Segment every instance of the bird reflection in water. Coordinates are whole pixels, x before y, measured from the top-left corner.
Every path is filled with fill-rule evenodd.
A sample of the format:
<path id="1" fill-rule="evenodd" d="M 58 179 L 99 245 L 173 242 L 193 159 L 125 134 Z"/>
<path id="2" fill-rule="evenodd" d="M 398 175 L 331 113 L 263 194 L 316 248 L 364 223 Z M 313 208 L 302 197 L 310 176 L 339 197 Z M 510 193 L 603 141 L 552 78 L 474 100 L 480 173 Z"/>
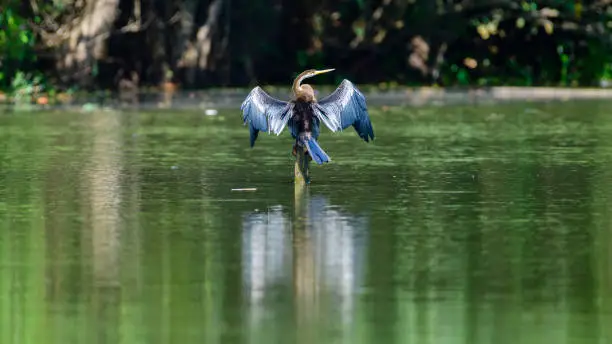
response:
<path id="1" fill-rule="evenodd" d="M 351 214 L 333 205 L 322 195 L 310 196 L 307 188 L 303 194 L 296 194 L 296 200 L 293 211 L 279 206 L 270 207 L 267 212 L 245 214 L 243 221 L 243 278 L 246 297 L 249 303 L 246 308 L 253 327 L 261 327 L 264 322 L 274 316 L 269 314 L 270 310 L 278 310 L 278 301 L 288 305 L 287 311 L 295 316 L 296 326 L 302 328 L 332 319 L 344 329 L 353 322 L 354 304 L 357 286 L 361 285 L 367 242 L 367 217 Z"/>

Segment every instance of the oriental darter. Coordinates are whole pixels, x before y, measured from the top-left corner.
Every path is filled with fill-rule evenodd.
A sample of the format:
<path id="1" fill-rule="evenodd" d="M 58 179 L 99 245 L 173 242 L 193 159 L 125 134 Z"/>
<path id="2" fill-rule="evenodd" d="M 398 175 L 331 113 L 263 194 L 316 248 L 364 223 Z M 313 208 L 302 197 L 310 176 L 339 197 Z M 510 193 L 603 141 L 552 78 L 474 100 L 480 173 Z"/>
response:
<path id="1" fill-rule="evenodd" d="M 242 104 L 243 120 L 244 124 L 249 123 L 250 135 L 250 144 L 252 148 L 260 131 L 271 133 L 279 135 L 288 124 L 292 137 L 296 140 L 292 152 L 295 157 L 298 147 L 305 147 L 307 156 L 318 164 L 322 164 L 331 160 L 317 142 L 320 131 L 320 122 L 324 123 L 332 132 L 342 131 L 352 125 L 360 137 L 367 142 L 374 139 L 374 133 L 368 112 L 364 95 L 349 80 L 344 79 L 334 92 L 317 102 L 313 88 L 307 84 L 301 84 L 303 80 L 335 70 L 333 69 L 317 70 L 311 69 L 303 72 L 296 77 L 292 85 L 293 99 L 287 102 L 273 98 L 258 86 L 251 91 Z"/>

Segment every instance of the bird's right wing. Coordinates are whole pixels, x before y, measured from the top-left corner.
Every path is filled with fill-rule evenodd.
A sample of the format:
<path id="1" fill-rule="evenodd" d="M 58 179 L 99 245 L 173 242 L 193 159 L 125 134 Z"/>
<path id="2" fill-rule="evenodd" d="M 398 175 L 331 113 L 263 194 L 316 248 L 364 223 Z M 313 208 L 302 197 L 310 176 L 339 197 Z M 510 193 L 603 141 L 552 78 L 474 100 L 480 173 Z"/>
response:
<path id="1" fill-rule="evenodd" d="M 374 134 L 370 118 L 368 112 L 364 95 L 348 80 L 345 79 L 334 92 L 319 101 L 314 107 L 316 116 L 332 131 L 340 131 L 352 125 L 360 137 L 367 142 L 371 139 L 374 139 Z"/>
<path id="2" fill-rule="evenodd" d="M 278 135 L 282 132 L 290 118 L 293 116 L 293 103 L 279 100 L 272 97 L 257 85 L 249 94 L 242 104 L 241 109 L 243 113 L 243 124 L 249 123 L 250 131 L 250 139 L 251 147 L 253 146 L 259 131 L 271 132 Z"/>

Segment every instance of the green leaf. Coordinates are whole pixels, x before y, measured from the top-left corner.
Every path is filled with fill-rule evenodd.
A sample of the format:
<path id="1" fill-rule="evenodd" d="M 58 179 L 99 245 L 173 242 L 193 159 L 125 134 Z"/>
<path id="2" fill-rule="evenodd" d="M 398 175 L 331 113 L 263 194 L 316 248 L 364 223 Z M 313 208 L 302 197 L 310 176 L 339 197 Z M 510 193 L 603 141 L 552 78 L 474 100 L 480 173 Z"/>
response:
<path id="1" fill-rule="evenodd" d="M 469 83 L 469 77 L 467 72 L 464 68 L 460 68 L 457 74 L 457 78 L 459 82 L 459 83 L 464 85 Z"/>
<path id="2" fill-rule="evenodd" d="M 531 8 L 530 4 L 524 1 L 521 4 L 522 9 L 525 11 L 529 11 Z"/>
<path id="3" fill-rule="evenodd" d="M 23 44 L 27 44 L 29 42 L 29 38 L 26 31 L 21 31 L 20 33 L 19 31 L 19 36 L 20 40 Z"/>

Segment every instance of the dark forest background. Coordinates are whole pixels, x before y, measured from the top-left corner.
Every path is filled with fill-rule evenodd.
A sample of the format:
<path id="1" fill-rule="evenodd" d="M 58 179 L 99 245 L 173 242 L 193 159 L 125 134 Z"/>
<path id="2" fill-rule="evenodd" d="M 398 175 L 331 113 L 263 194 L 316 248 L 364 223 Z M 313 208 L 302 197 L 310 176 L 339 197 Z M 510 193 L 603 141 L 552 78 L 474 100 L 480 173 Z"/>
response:
<path id="1" fill-rule="evenodd" d="M 27 85 L 44 85 L 48 88 L 89 90 L 114 89 L 123 85 L 158 86 L 168 84 L 185 89 L 251 85 L 255 83 L 288 85 L 296 73 L 309 68 L 337 68 L 342 72 L 321 76 L 321 82 L 335 82 L 339 74 L 361 84 L 454 86 L 461 85 L 495 86 L 502 85 L 597 86 L 612 78 L 612 0 L 550 0 L 528 1 L 498 0 L 53 0 L 2 0 L 0 7 L 0 87 L 6 90 Z"/>

